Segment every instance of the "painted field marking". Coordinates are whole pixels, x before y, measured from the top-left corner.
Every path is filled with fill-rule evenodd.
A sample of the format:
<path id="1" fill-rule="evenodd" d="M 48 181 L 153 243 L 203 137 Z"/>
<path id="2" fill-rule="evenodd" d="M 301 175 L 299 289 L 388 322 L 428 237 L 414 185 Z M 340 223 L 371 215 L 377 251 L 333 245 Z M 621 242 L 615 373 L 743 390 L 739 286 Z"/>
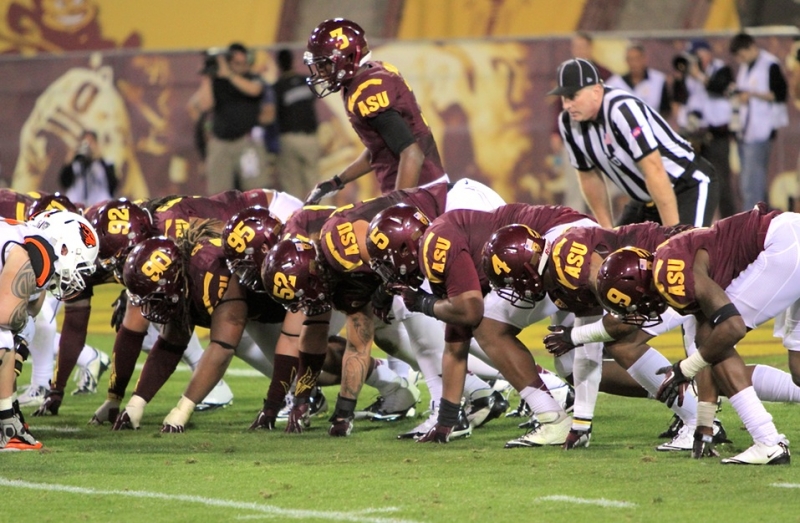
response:
<path id="1" fill-rule="evenodd" d="M 143 491 L 115 490 L 104 490 L 55 484 L 35 483 L 18 480 L 12 480 L 0 477 L 0 487 L 6 487 L 55 492 L 63 492 L 86 495 L 126 496 L 130 497 L 194 503 L 210 506 L 255 511 L 269 516 L 296 519 L 317 519 L 331 521 L 344 521 L 362 523 L 417 523 L 411 520 L 368 516 L 374 512 L 395 512 L 401 510 L 397 507 L 369 508 L 361 511 L 341 512 L 292 509 L 286 509 L 269 505 L 203 497 L 190 495 L 173 495 L 155 492 Z"/>
<path id="2" fill-rule="evenodd" d="M 228 376 L 245 377 L 266 377 L 262 373 L 254 369 L 231 369 L 227 369 L 225 374 Z M 191 368 L 184 364 L 179 364 L 176 369 L 176 372 L 192 372 Z M 143 363 L 137 363 L 134 369 L 141 371 L 144 365 Z"/>
<path id="3" fill-rule="evenodd" d="M 34 432 L 48 432 L 71 433 L 75 433 L 83 431 L 81 428 L 68 426 L 61 427 L 57 426 L 47 425 L 38 426 L 40 425 L 33 425 Z"/>
<path id="4" fill-rule="evenodd" d="M 800 484 L 792 483 L 774 483 L 769 486 L 771 486 L 781 488 L 789 488 L 800 489 Z"/>
<path id="5" fill-rule="evenodd" d="M 608 500 L 603 498 L 595 499 L 590 499 L 561 495 L 553 495 L 536 498 L 533 501 L 544 501 L 565 502 L 577 504 L 595 505 L 608 508 L 633 508 L 637 506 L 635 503 L 620 501 Z"/>

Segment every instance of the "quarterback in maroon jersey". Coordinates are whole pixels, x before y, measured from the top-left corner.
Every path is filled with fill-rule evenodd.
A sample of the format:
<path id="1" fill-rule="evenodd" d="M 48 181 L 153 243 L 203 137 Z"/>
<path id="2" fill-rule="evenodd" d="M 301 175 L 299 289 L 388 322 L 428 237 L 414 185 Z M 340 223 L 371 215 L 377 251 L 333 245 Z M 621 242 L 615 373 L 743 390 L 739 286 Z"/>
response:
<path id="1" fill-rule="evenodd" d="M 307 82 L 318 97 L 341 91 L 345 110 L 352 125 L 365 147 L 360 156 L 340 173 L 329 180 L 319 183 L 308 197 L 305 203 L 316 203 L 326 195 L 339 190 L 346 184 L 374 170 L 382 193 L 419 186 L 447 179 L 433 135 L 422 114 L 412 90 L 396 68 L 387 63 L 370 60 L 371 54 L 362 27 L 349 20 L 338 18 L 324 21 L 310 35 L 304 60 L 312 72 Z"/>

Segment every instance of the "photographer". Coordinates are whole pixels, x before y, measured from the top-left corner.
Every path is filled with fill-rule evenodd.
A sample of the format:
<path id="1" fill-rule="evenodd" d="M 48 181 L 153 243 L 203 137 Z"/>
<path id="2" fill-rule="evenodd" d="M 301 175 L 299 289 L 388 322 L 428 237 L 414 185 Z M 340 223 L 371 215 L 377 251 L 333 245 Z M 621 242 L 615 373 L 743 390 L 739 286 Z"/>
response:
<path id="1" fill-rule="evenodd" d="M 61 170 L 59 179 L 66 196 L 73 202 L 82 202 L 88 207 L 96 203 L 113 198 L 118 182 L 113 164 L 103 159 L 99 147 L 97 135 L 94 131 L 85 130 L 78 148 L 71 161 L 64 165 Z"/>
<path id="2" fill-rule="evenodd" d="M 732 107 L 729 99 L 731 83 L 734 81 L 733 70 L 721 60 L 714 57 L 710 44 L 706 40 L 698 39 L 690 42 L 686 52 L 675 57 L 673 61 L 675 79 L 674 86 L 675 101 L 680 105 L 677 114 L 677 122 L 683 135 L 687 137 L 697 151 L 714 166 L 720 185 L 720 218 L 731 216 L 737 212 L 735 193 L 731 184 L 731 170 L 729 162 L 731 134 L 729 127 L 732 114 Z"/>
<path id="3" fill-rule="evenodd" d="M 252 129 L 258 125 L 264 85 L 259 77 L 251 73 L 247 50 L 242 44 L 232 43 L 224 54 L 211 49 L 205 53 L 206 60 L 200 87 L 189 102 L 190 115 L 198 115 L 211 110 L 211 134 L 207 146 L 206 169 L 207 193 L 211 195 L 235 188 L 244 190 L 270 186 L 271 174 L 265 148 L 251 137 Z"/>

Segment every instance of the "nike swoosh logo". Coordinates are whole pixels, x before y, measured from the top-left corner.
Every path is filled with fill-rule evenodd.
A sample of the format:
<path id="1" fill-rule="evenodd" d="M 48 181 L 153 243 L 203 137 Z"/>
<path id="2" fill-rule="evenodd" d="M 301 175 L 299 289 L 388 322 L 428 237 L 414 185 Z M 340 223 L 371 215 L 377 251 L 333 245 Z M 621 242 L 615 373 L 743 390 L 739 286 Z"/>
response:
<path id="1" fill-rule="evenodd" d="M 773 453 L 769 454 L 768 454 L 767 458 L 770 459 L 777 454 L 781 452 L 782 451 L 774 451 Z"/>

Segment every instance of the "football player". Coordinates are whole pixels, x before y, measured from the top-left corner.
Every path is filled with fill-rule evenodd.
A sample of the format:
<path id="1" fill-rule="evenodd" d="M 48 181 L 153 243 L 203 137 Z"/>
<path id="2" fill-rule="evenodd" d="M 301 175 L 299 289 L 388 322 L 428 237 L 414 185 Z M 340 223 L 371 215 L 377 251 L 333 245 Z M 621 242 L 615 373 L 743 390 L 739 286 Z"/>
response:
<path id="1" fill-rule="evenodd" d="M 697 322 L 697 352 L 664 369 L 666 376 L 658 392 L 658 399 L 668 402 L 679 401 L 687 383 L 702 369 L 711 366 L 715 381 L 721 392 L 727 396 L 754 440 L 754 445 L 736 456 L 721 461 L 730 464 L 784 464 L 790 461 L 788 442 L 778 431 L 754 390 L 752 378 L 734 347 L 747 332 L 771 318 L 783 316 L 776 324 L 776 333 L 789 350 L 789 366 L 795 384 L 800 383 L 800 358 L 795 357 L 798 337 L 797 302 L 800 296 L 796 275 L 800 266 L 800 217 L 794 213 L 770 212 L 762 202 L 753 210 L 721 220 L 711 228 L 688 231 L 673 237 L 659 247 L 654 256 L 647 252 L 619 250 L 605 260 L 598 274 L 598 287 L 603 306 L 623 318 L 635 316 L 641 307 L 658 310 L 668 304 L 681 314 L 694 315 Z M 696 437 L 702 442 L 711 441 L 708 432 L 699 432 Z M 637 281 L 633 287 L 623 280 Z"/>
<path id="2" fill-rule="evenodd" d="M 44 298 L 42 291 L 47 289 L 59 300 L 66 299 L 80 292 L 85 284 L 84 277 L 92 274 L 97 253 L 97 236 L 91 225 L 82 217 L 69 211 L 48 211 L 39 214 L 29 225 L 10 220 L 0 220 L 0 236 L 3 242 L 2 251 L 4 255 L 0 261 L 0 337 L 0 445 L 2 451 L 37 450 L 43 446 L 28 431 L 20 413 L 15 411 L 13 403 L 14 383 L 19 372 L 26 347 L 15 337 L 25 328 L 30 313 L 35 315 Z"/>
<path id="3" fill-rule="evenodd" d="M 409 211 L 397 205 L 376 216 L 369 227 L 367 245 L 372 266 L 394 289 L 401 289 L 407 308 L 441 320 L 447 324 L 445 336 L 446 346 L 442 364 L 444 387 L 437 423 L 418 441 L 447 443 L 457 419 L 470 340 L 474 336 L 506 379 L 518 390 L 537 416 L 540 424 L 523 437 L 509 442 L 506 447 L 553 445 L 564 445 L 571 426 L 571 419 L 551 395 L 540 377 L 531 354 L 517 337 L 522 328 L 556 312 L 556 306 L 549 300 L 535 308 L 520 309 L 491 292 L 481 260 L 483 248 L 492 233 L 504 225 L 521 222 L 546 232 L 548 237 L 554 237 L 567 227 L 597 225 L 590 218 L 565 207 L 549 207 L 509 204 L 490 212 L 470 210 L 453 210 L 438 217 L 429 226 L 426 217 L 403 218 Z M 432 294 L 420 287 L 423 277 L 431 283 Z M 536 245 L 543 251 L 543 241 Z M 531 269 L 541 273 L 541 266 Z M 392 224 L 406 224 L 399 228 Z"/>
<path id="4" fill-rule="evenodd" d="M 228 219 L 240 210 L 255 205 L 260 205 L 268 209 L 280 219 L 287 217 L 293 209 L 303 205 L 297 199 L 287 194 L 268 190 L 257 189 L 245 192 L 229 191 L 208 198 L 198 197 L 172 196 L 148 202 L 143 215 L 129 206 L 128 219 L 113 206 L 97 215 L 96 222 L 101 239 L 102 263 L 119 274 L 127 253 L 140 241 L 153 235 L 153 230 L 168 237 L 180 238 L 189 227 L 201 221 L 212 220 L 218 234 Z M 92 418 L 91 423 L 101 424 L 107 421 L 114 422 L 119 413 L 119 405 L 134 371 L 136 362 L 150 323 L 142 315 L 139 308 L 127 304 L 116 338 L 107 400 L 99 407 Z M 269 364 L 259 349 L 239 355 L 263 373 L 269 373 Z M 83 330 L 88 322 L 88 317 L 83 325 Z"/>
<path id="5" fill-rule="evenodd" d="M 382 195 L 394 190 L 416 187 L 439 181 L 448 182 L 433 135 L 422 114 L 412 90 L 396 68 L 389 64 L 371 60 L 371 55 L 364 31 L 357 23 L 345 19 L 337 18 L 324 21 L 313 30 L 309 38 L 304 59 L 312 74 L 306 81 L 314 93 L 321 98 L 335 92 L 340 92 L 348 118 L 365 147 L 359 157 L 333 178 L 319 183 L 307 198 L 305 203 L 317 203 L 324 196 L 340 190 L 343 186 L 374 170 Z"/>

